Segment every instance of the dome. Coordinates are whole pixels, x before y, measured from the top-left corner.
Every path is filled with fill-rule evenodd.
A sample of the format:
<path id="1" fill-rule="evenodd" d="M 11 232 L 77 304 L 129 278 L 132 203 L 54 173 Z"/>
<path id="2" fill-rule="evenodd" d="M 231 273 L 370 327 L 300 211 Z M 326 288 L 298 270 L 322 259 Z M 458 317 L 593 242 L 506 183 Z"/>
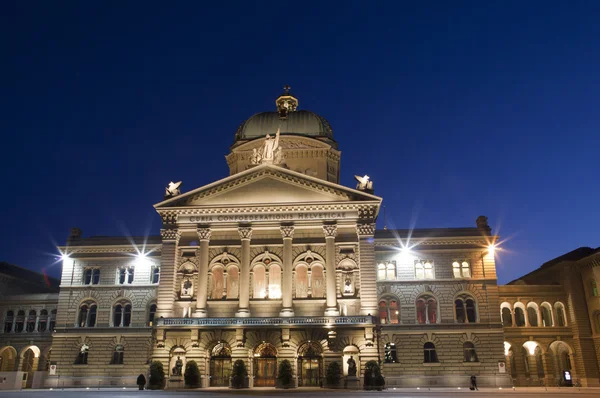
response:
<path id="1" fill-rule="evenodd" d="M 298 135 L 318 138 L 319 137 L 325 138 L 333 140 L 333 133 L 330 124 L 325 118 L 310 111 L 304 110 L 299 110 L 287 113 L 286 118 L 281 118 L 279 112 L 263 112 L 254 115 L 244 122 L 238 129 L 235 136 L 235 140 L 249 140 L 268 135 L 275 135 L 279 127 L 281 135 Z"/>

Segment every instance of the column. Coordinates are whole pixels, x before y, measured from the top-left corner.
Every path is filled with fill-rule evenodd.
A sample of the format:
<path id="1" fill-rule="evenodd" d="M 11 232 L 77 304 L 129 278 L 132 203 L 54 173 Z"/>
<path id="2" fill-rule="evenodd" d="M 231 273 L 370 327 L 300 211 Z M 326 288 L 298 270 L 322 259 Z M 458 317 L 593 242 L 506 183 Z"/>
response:
<path id="1" fill-rule="evenodd" d="M 377 288 L 376 284 L 377 276 L 377 268 L 375 260 L 374 241 L 375 223 L 361 223 L 357 225 L 357 232 L 359 243 L 359 266 L 361 309 L 361 314 L 366 315 L 376 316 L 378 311 L 377 296 Z"/>
<path id="2" fill-rule="evenodd" d="M 327 307 L 325 311 L 325 316 L 339 316 L 339 311 L 337 307 L 336 282 L 336 266 L 335 262 L 336 258 L 335 247 L 335 238 L 337 234 L 337 225 L 333 224 L 327 224 L 322 226 L 325 234 L 326 246 L 326 301 Z"/>
<path id="3" fill-rule="evenodd" d="M 280 228 L 283 240 L 283 266 L 282 273 L 283 271 L 282 282 L 282 309 L 279 316 L 286 317 L 290 317 L 294 316 L 292 300 L 292 279 L 293 269 L 292 271 L 293 263 L 292 242 L 294 230 L 294 226 L 281 226 Z"/>
<path id="4" fill-rule="evenodd" d="M 239 302 L 239 308 L 235 315 L 237 317 L 249 317 L 250 315 L 249 305 L 250 271 L 250 243 L 252 232 L 252 227 L 239 227 L 238 230 L 241 241 L 241 260 Z"/>
<path id="5" fill-rule="evenodd" d="M 161 259 L 160 282 L 158 287 L 157 308 L 156 319 L 163 317 L 170 317 L 174 316 L 173 309 L 177 293 L 176 284 L 176 269 L 177 247 L 181 235 L 179 230 L 175 229 L 161 229 L 162 244 Z"/>
<path id="6" fill-rule="evenodd" d="M 208 273 L 209 251 L 209 243 L 211 235 L 211 231 L 210 228 L 204 227 L 197 229 L 199 244 L 199 263 L 198 267 L 199 273 L 198 278 L 196 310 L 194 314 L 195 317 L 206 317 L 207 313 L 206 308 L 208 292 Z"/>

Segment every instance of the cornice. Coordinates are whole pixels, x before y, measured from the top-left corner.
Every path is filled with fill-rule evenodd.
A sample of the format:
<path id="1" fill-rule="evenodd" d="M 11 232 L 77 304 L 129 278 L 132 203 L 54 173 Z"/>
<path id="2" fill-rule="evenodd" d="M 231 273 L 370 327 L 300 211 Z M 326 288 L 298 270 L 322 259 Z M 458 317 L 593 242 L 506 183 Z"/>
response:
<path id="1" fill-rule="evenodd" d="M 80 254 L 99 253 L 128 253 L 137 254 L 139 251 L 139 249 L 131 245 L 85 245 L 83 246 L 59 246 L 58 249 L 62 252 L 67 252 L 74 255 Z M 152 245 L 145 245 L 145 251 L 154 253 L 162 251 L 162 244 L 156 244 Z"/>
<path id="2" fill-rule="evenodd" d="M 463 237 L 455 239 L 449 237 L 447 238 L 415 238 L 411 239 L 411 246 L 431 246 L 468 245 L 481 245 L 483 250 L 487 246 L 487 241 L 485 237 L 481 237 L 465 238 Z M 400 245 L 397 239 L 375 239 L 374 245 L 378 247 L 399 247 Z"/>
<path id="3" fill-rule="evenodd" d="M 314 204 L 292 205 L 268 205 L 268 204 L 253 206 L 229 207 L 217 207 L 213 206 L 199 207 L 177 207 L 165 209 L 157 209 L 158 213 L 163 217 L 163 221 L 167 218 L 176 220 L 176 216 L 185 215 L 224 214 L 239 214 L 266 213 L 270 212 L 277 213 L 322 211 L 330 211 L 337 210 L 342 211 L 355 210 L 365 214 L 375 214 L 380 202 L 375 200 L 371 201 L 330 203 L 328 202 Z"/>

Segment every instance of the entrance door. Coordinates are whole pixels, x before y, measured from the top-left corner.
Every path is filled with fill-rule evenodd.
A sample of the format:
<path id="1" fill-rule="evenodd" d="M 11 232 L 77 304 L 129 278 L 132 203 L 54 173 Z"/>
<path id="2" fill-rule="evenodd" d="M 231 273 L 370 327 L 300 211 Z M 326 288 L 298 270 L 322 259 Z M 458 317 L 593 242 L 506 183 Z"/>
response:
<path id="1" fill-rule="evenodd" d="M 275 381 L 276 375 L 277 359 L 275 358 L 254 358 L 254 371 L 255 377 L 254 382 L 254 386 L 259 387 L 275 387 Z"/>
<path id="2" fill-rule="evenodd" d="M 301 370 L 300 378 L 299 382 L 299 386 L 320 386 L 320 378 L 321 370 L 320 368 L 321 362 L 320 358 L 299 358 L 299 366 Z"/>
<path id="3" fill-rule="evenodd" d="M 212 357 L 210 361 L 210 386 L 215 387 L 228 387 L 231 374 L 232 367 L 231 358 L 222 358 Z"/>

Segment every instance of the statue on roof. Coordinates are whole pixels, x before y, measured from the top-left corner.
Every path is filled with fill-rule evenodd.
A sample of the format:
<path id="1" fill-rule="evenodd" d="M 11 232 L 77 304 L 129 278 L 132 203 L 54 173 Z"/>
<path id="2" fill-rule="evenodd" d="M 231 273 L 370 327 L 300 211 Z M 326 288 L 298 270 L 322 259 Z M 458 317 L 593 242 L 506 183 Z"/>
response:
<path id="1" fill-rule="evenodd" d="M 182 181 L 177 182 L 173 182 L 171 181 L 166 188 L 165 193 L 165 198 L 171 198 L 177 196 L 181 193 L 180 190 L 180 186 L 182 185 Z"/>
<path id="2" fill-rule="evenodd" d="M 265 140 L 260 148 L 254 148 L 251 156 L 250 157 L 250 162 L 255 165 L 263 163 L 274 164 L 281 164 L 284 160 L 283 152 L 279 145 L 280 131 L 279 127 L 274 138 L 267 134 Z"/>

